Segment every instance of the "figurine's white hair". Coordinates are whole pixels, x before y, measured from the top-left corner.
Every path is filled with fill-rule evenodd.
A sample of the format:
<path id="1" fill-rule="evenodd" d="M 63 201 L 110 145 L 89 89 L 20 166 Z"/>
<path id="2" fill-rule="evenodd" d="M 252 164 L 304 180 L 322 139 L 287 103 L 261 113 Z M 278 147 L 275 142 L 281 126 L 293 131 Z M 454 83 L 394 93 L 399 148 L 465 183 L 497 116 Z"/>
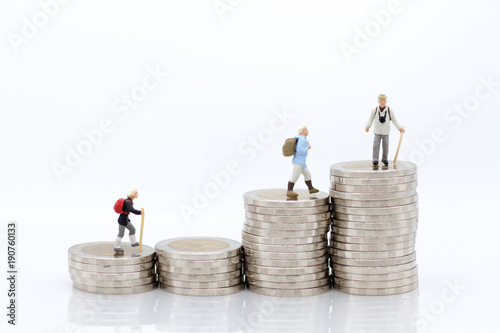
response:
<path id="1" fill-rule="evenodd" d="M 300 134 L 303 130 L 307 128 L 307 126 L 303 125 L 299 127 L 298 130 L 298 134 Z"/>
<path id="2" fill-rule="evenodd" d="M 131 197 L 135 195 L 135 194 L 139 191 L 135 188 L 127 192 L 127 197 L 131 198 Z"/>

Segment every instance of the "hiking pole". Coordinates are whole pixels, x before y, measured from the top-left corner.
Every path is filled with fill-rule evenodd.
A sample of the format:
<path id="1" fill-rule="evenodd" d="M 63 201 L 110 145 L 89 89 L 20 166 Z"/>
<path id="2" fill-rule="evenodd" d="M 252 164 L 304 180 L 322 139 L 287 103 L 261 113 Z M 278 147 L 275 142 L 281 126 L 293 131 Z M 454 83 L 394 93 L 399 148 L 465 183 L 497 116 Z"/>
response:
<path id="1" fill-rule="evenodd" d="M 144 208 L 141 208 L 141 228 L 140 233 L 139 248 L 139 252 L 142 252 L 142 240 L 143 236 L 144 220 Z"/>
<path id="2" fill-rule="evenodd" d="M 392 163 L 396 164 L 398 155 L 401 145 L 403 137 L 404 132 L 401 132 L 399 143 L 397 149 L 394 160 L 394 162 Z"/>

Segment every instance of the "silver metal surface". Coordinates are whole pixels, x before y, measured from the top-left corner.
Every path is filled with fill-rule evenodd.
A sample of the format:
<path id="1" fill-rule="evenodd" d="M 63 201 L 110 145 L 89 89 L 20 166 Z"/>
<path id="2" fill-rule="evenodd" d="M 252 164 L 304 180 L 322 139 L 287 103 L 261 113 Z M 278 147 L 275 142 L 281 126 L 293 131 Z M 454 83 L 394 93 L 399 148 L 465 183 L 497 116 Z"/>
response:
<path id="1" fill-rule="evenodd" d="M 247 241 L 243 239 L 242 243 L 245 248 L 256 250 L 271 252 L 275 252 L 294 253 L 306 251 L 313 251 L 321 249 L 326 248 L 327 244 L 327 241 L 321 241 L 316 243 L 299 245 L 276 245 L 260 244 Z"/>
<path id="2" fill-rule="evenodd" d="M 412 240 L 396 243 L 362 244 L 353 244 L 336 241 L 331 241 L 331 247 L 342 250 L 351 251 L 375 252 L 382 251 L 391 251 L 403 249 L 410 247 L 415 246 L 415 239 Z"/>
<path id="3" fill-rule="evenodd" d="M 314 229 L 329 228 L 331 221 L 330 217 L 327 219 L 325 219 L 319 222 L 294 222 L 290 223 L 280 222 L 265 222 L 253 220 L 246 218 L 244 225 L 251 227 L 258 228 L 273 231 L 294 231 L 309 230 Z"/>
<path id="4" fill-rule="evenodd" d="M 166 272 L 184 274 L 215 274 L 228 272 L 237 270 L 242 267 L 242 263 L 227 265 L 229 266 L 211 267 L 198 268 L 188 267 L 184 267 L 170 266 L 162 264 L 158 261 L 157 265 L 159 273 Z"/>
<path id="5" fill-rule="evenodd" d="M 223 273 L 211 274 L 184 274 L 176 273 L 161 271 L 159 275 L 163 278 L 175 280 L 179 281 L 194 282 L 205 282 L 226 281 L 232 279 L 237 278 L 243 275 L 242 270 L 238 268 L 238 270 L 231 271 Z"/>
<path id="6" fill-rule="evenodd" d="M 416 282 L 418 282 L 418 276 L 416 273 L 415 275 L 402 279 L 397 280 L 377 281 L 363 281 L 349 280 L 336 277 L 333 278 L 334 284 L 343 287 L 358 288 L 367 289 L 387 289 L 406 286 Z"/>
<path id="7" fill-rule="evenodd" d="M 404 242 L 415 240 L 416 232 L 403 235 L 382 237 L 365 237 L 345 236 L 339 235 L 333 232 L 331 234 L 331 240 L 333 241 L 346 243 L 353 244 L 388 244 Z"/>
<path id="8" fill-rule="evenodd" d="M 109 280 L 91 280 L 84 278 L 72 277 L 73 282 L 80 284 L 89 286 L 102 287 L 115 287 L 113 288 L 121 287 L 123 288 L 140 286 L 149 284 L 157 281 L 156 274 L 143 278 L 117 281 Z"/>
<path id="9" fill-rule="evenodd" d="M 201 260 L 222 259 L 237 256 L 241 251 L 241 244 L 234 240 L 224 238 L 212 237 L 180 237 L 161 241 L 156 244 L 155 248 L 157 255 L 174 259 L 185 260 Z"/>
<path id="10" fill-rule="evenodd" d="M 326 233 L 316 236 L 300 238 L 277 238 L 279 237 L 274 238 L 261 236 L 250 235 L 243 231 L 242 234 L 242 239 L 253 243 L 275 245 L 300 245 L 316 243 L 325 240 L 327 235 Z"/>
<path id="11" fill-rule="evenodd" d="M 362 274 L 348 273 L 340 271 L 334 271 L 334 276 L 339 278 L 344 279 L 359 281 L 367 281 L 365 282 L 371 281 L 375 282 L 376 281 L 386 281 L 404 279 L 414 275 L 418 274 L 418 267 L 414 266 L 413 268 L 406 270 L 398 272 L 383 274 Z"/>
<path id="12" fill-rule="evenodd" d="M 204 289 L 208 289 L 223 288 L 232 286 L 237 285 L 243 283 L 243 275 L 231 279 L 220 281 L 201 282 L 185 281 L 181 281 L 167 278 L 162 275 L 159 275 L 159 281 L 164 285 L 172 286 L 177 287 L 183 288 Z"/>
<path id="13" fill-rule="evenodd" d="M 155 269 L 151 268 L 146 270 L 128 273 L 104 273 L 90 272 L 78 270 L 70 267 L 69 269 L 70 277 L 72 278 L 83 279 L 86 281 L 96 280 L 123 281 L 139 279 L 148 277 L 155 274 Z"/>
<path id="14" fill-rule="evenodd" d="M 290 282 L 286 283 L 255 280 L 251 280 L 253 281 L 248 283 L 252 285 L 252 286 L 265 288 L 280 289 L 303 289 L 319 287 L 323 286 L 330 283 L 330 276 L 316 280 L 305 281 L 297 282 Z"/>
<path id="15" fill-rule="evenodd" d="M 399 206 L 410 204 L 418 202 L 418 194 L 414 194 L 406 197 L 397 198 L 393 199 L 377 199 L 376 197 L 372 199 L 355 200 L 336 198 L 332 198 L 332 204 L 346 207 L 369 208 L 381 208 Z"/>
<path id="16" fill-rule="evenodd" d="M 245 285 L 243 283 L 238 285 L 228 287 L 220 288 L 203 289 L 189 288 L 185 288 L 170 286 L 160 283 L 160 288 L 165 291 L 176 294 L 191 296 L 206 296 L 204 297 L 213 296 L 220 296 L 233 294 L 241 291 L 245 289 Z"/>
<path id="17" fill-rule="evenodd" d="M 319 257 L 307 259 L 296 259 L 288 260 L 276 259 L 272 256 L 268 256 L 272 259 L 264 259 L 247 255 L 245 257 L 245 264 L 252 264 L 261 266 L 272 267 L 292 268 L 296 267 L 311 266 L 317 265 L 328 262 L 328 257 L 324 255 Z"/>
<path id="18" fill-rule="evenodd" d="M 359 295 L 373 296 L 392 295 L 409 292 L 418 288 L 418 281 L 406 286 L 393 288 L 379 289 L 368 289 L 344 287 L 334 284 L 335 289 L 345 293 Z"/>
<path id="19" fill-rule="evenodd" d="M 331 189 L 335 191 L 353 193 L 389 193 L 407 191 L 414 189 L 416 189 L 418 185 L 418 181 L 413 181 L 413 182 L 401 184 L 389 185 L 349 185 L 331 184 Z"/>
<path id="20" fill-rule="evenodd" d="M 87 264 L 78 262 L 68 259 L 68 263 L 69 267 L 75 269 L 88 272 L 111 273 L 121 273 L 136 272 L 146 270 L 153 268 L 155 263 L 154 261 L 146 262 L 140 264 L 117 266 L 101 265 L 91 264 Z"/>
<path id="21" fill-rule="evenodd" d="M 280 282 L 284 283 L 293 282 L 297 282 L 315 280 L 327 277 L 329 276 L 328 268 L 319 272 L 303 274 L 301 275 L 275 275 L 258 273 L 247 271 L 245 272 L 246 280 L 250 283 L 254 280 L 276 282 Z"/>
<path id="22" fill-rule="evenodd" d="M 410 189 L 412 190 L 387 193 L 363 193 L 347 192 L 343 192 L 332 190 L 330 190 L 330 194 L 334 199 L 332 200 L 343 199 L 360 201 L 369 200 L 378 200 L 376 201 L 385 200 L 390 200 L 404 198 L 416 195 L 417 193 L 416 189 Z"/>
<path id="23" fill-rule="evenodd" d="M 328 253 L 326 246 L 318 250 L 309 251 L 293 252 L 271 252 L 267 251 L 255 250 L 248 248 L 244 248 L 245 260 L 249 257 L 278 260 L 287 261 L 292 261 L 323 257 Z"/>
<path id="24" fill-rule="evenodd" d="M 388 266 L 374 267 L 360 266 L 362 267 L 353 266 L 349 266 L 332 263 L 331 266 L 334 272 L 339 271 L 347 273 L 358 274 L 366 274 L 370 275 L 377 274 L 384 274 L 395 273 L 408 270 L 416 266 L 416 261 L 412 261 L 401 265 Z M 337 274 L 334 275 L 338 276 Z"/>
<path id="25" fill-rule="evenodd" d="M 417 230 L 417 225 L 409 227 L 392 229 L 374 230 L 355 229 L 349 228 L 344 228 L 333 226 L 331 231 L 337 234 L 346 236 L 365 237 L 386 237 L 403 235 L 416 232 Z"/>
<path id="26" fill-rule="evenodd" d="M 404 220 L 416 217 L 418 217 L 418 209 L 400 214 L 380 215 L 353 215 L 338 213 L 333 213 L 333 218 L 339 220 L 349 221 L 368 222 L 386 222 Z"/>
<path id="27" fill-rule="evenodd" d="M 399 161 L 396 165 L 391 162 L 390 161 L 388 166 L 381 165 L 375 166 L 372 165 L 372 161 L 367 160 L 363 161 L 355 161 L 338 163 L 330 166 L 330 173 L 335 176 L 353 178 L 387 178 L 411 175 L 417 173 L 417 165 L 414 163 L 406 161 Z"/>
<path id="28" fill-rule="evenodd" d="M 413 227 L 417 227 L 418 223 L 418 217 L 409 219 L 396 221 L 376 222 L 361 222 L 353 221 L 333 220 L 333 226 L 344 228 L 356 229 L 367 230 L 385 230 L 402 228 Z"/>
<path id="29" fill-rule="evenodd" d="M 411 253 L 415 252 L 415 247 L 413 246 L 403 249 L 399 250 L 387 251 L 375 251 L 371 252 L 355 251 L 347 251 L 330 248 L 330 252 L 332 256 L 335 256 L 340 258 L 363 259 L 382 259 L 400 257 L 411 254 Z"/>
<path id="30" fill-rule="evenodd" d="M 128 287 L 102 287 L 90 286 L 74 282 L 73 281 L 73 286 L 77 289 L 87 292 L 93 293 L 115 295 L 121 295 L 141 293 L 151 291 L 157 288 L 158 283 L 156 282 L 140 286 Z"/>
<path id="31" fill-rule="evenodd" d="M 360 267 L 363 266 L 368 267 L 372 267 L 391 266 L 400 265 L 412 262 L 416 259 L 416 253 L 414 252 L 407 255 L 400 257 L 376 259 L 361 259 L 345 258 L 333 256 L 332 255 L 330 259 L 332 263 L 344 265 L 349 266 L 356 266 Z"/>
<path id="32" fill-rule="evenodd" d="M 416 202 L 414 203 L 405 205 L 397 206 L 388 206 L 377 208 L 369 208 L 349 207 L 345 207 L 337 204 L 333 205 L 333 211 L 337 213 L 347 214 L 352 215 L 388 215 L 404 213 L 416 210 L 418 209 L 418 203 Z"/>
<path id="33" fill-rule="evenodd" d="M 245 218 L 257 221 L 266 222 L 294 223 L 317 222 L 323 222 L 331 217 L 330 212 L 321 213 L 315 214 L 310 214 L 291 216 L 293 215 L 276 215 L 262 214 L 250 212 L 245 212 Z"/>
<path id="34" fill-rule="evenodd" d="M 315 229 L 297 230 L 271 230 L 258 228 L 254 227 L 244 224 L 243 228 L 244 232 L 251 235 L 258 236 L 277 238 L 300 238 L 316 236 L 325 234 L 329 231 L 329 227 L 324 227 Z"/>
<path id="35" fill-rule="evenodd" d="M 243 195 L 244 203 L 256 206 L 271 207 L 293 207 L 295 208 L 302 207 L 321 206 L 329 203 L 329 197 L 328 193 L 322 192 L 311 194 L 309 194 L 308 190 L 302 189 L 297 189 L 294 191 L 300 195 L 295 198 L 290 198 L 286 196 L 286 189 L 264 189 L 262 190 L 258 190 L 247 192 Z"/>
<path id="36" fill-rule="evenodd" d="M 278 267 L 274 267 L 262 266 L 248 263 L 244 263 L 245 273 L 248 277 L 250 272 L 253 273 L 271 275 L 299 275 L 316 273 L 321 272 L 328 270 L 328 264 L 326 260 L 322 263 L 317 265 L 311 266 L 307 266 L 288 268 Z"/>
<path id="37" fill-rule="evenodd" d="M 74 261 L 88 264 L 107 265 L 116 265 L 121 266 L 134 264 L 138 264 L 154 260 L 155 253 L 153 248 L 143 244 L 141 253 L 138 247 L 132 247 L 129 243 L 124 243 L 121 245 L 124 250 L 123 254 L 117 254 L 114 250 L 114 242 L 93 242 L 74 245 L 68 249 L 68 258 Z"/>
<path id="38" fill-rule="evenodd" d="M 317 214 L 324 213 L 329 211 L 329 204 L 323 205 L 322 206 L 306 207 L 293 208 L 289 207 L 284 208 L 268 207 L 254 206 L 246 204 L 244 206 L 246 212 L 250 212 L 260 214 L 271 215 L 275 216 L 278 215 L 293 216 L 302 215 Z"/>
<path id="39" fill-rule="evenodd" d="M 278 289 L 258 287 L 253 285 L 248 284 L 248 289 L 252 292 L 263 295 L 281 297 L 300 297 L 313 296 L 321 294 L 328 292 L 331 288 L 331 284 L 329 283 L 320 287 L 301 289 Z"/>
<path id="40" fill-rule="evenodd" d="M 241 253 L 236 256 L 223 259 L 207 260 L 182 260 L 172 259 L 165 257 L 158 256 L 157 262 L 165 266 L 170 266 L 192 268 L 206 268 L 223 267 L 234 266 L 241 262 L 243 257 Z"/>
<path id="41" fill-rule="evenodd" d="M 331 174 L 330 179 L 331 183 L 342 185 L 359 185 L 357 186 L 366 185 L 393 185 L 397 184 L 408 183 L 417 180 L 417 174 L 416 173 L 405 176 L 385 178 L 361 178 L 357 177 L 355 178 L 332 176 Z"/>

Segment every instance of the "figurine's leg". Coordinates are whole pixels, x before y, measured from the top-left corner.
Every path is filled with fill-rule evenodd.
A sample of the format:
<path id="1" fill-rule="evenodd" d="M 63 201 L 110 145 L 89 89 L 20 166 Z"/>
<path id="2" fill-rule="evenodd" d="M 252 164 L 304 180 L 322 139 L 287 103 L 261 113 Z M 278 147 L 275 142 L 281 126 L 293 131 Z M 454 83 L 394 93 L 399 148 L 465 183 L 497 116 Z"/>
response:
<path id="1" fill-rule="evenodd" d="M 382 158 L 382 162 L 386 165 L 388 165 L 388 159 L 389 141 L 389 135 L 383 135 L 382 138 L 382 151 L 383 149 Z"/>
<path id="2" fill-rule="evenodd" d="M 125 226 L 119 224 L 119 232 L 115 240 L 114 247 L 114 251 L 118 253 L 120 253 L 124 252 L 123 248 L 120 246 L 122 238 L 123 238 L 125 230 Z"/>
<path id="3" fill-rule="evenodd" d="M 129 235 L 130 241 L 131 246 L 134 247 L 139 246 L 139 244 L 136 240 L 135 231 L 136 231 L 134 226 L 133 226 L 131 222 L 128 222 L 126 227 L 129 231 Z"/>
<path id="4" fill-rule="evenodd" d="M 292 175 L 288 183 L 287 192 L 286 196 L 287 195 L 289 197 L 297 197 L 298 195 L 299 194 L 295 192 L 294 193 L 293 188 L 300 175 L 302 170 L 302 166 L 297 164 L 293 164 L 294 168 L 293 169 Z"/>
<path id="5" fill-rule="evenodd" d="M 319 192 L 319 190 L 314 188 L 312 184 L 311 177 L 311 175 L 307 168 L 303 168 L 302 171 L 302 173 L 304 177 L 305 182 L 308 187 L 309 191 L 310 194 Z"/>
<path id="6" fill-rule="evenodd" d="M 374 135 L 373 148 L 373 153 L 372 157 L 373 165 L 377 165 L 379 160 L 380 142 L 382 138 L 382 136 L 377 134 Z"/>

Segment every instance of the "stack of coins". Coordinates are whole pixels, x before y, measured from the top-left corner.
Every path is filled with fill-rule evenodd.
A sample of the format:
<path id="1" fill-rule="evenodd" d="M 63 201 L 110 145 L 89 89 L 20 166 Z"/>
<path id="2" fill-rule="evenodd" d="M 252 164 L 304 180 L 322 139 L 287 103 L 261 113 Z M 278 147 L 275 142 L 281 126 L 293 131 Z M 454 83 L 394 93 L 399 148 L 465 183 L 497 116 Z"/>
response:
<path id="1" fill-rule="evenodd" d="M 296 198 L 287 198 L 285 189 L 267 189 L 248 192 L 244 194 L 246 217 L 242 233 L 242 243 L 244 250 L 244 267 L 246 279 L 249 290 L 261 294 L 272 296 L 308 296 L 317 295 L 328 291 L 331 286 L 328 263 L 327 246 L 327 235 L 331 221 L 330 216 L 329 194 L 322 192 L 311 194 L 306 190 L 295 190 L 300 195 Z"/>
<path id="2" fill-rule="evenodd" d="M 138 247 L 131 247 L 128 243 L 121 246 L 125 250 L 123 254 L 118 254 L 114 252 L 114 244 L 111 242 L 95 242 L 75 245 L 69 248 L 68 255 L 69 272 L 75 288 L 83 291 L 102 294 L 111 294 L 115 295 L 132 294 L 140 293 L 153 290 L 157 287 L 157 277 L 155 271 L 155 253 L 152 247 L 142 245 L 142 252 L 139 252 Z"/>
<path id="3" fill-rule="evenodd" d="M 210 237 L 184 237 L 164 240 L 159 242 L 155 246 L 158 258 L 158 272 L 161 289 L 176 294 L 196 296 L 219 296 L 233 294 L 244 289 L 242 269 L 241 243 L 230 239 Z"/>
<path id="4" fill-rule="evenodd" d="M 341 162 L 331 166 L 331 192 L 333 207 L 333 222 L 331 236 L 330 260 L 334 278 L 334 288 L 346 293 L 362 295 L 390 295 L 412 291 L 418 287 L 418 280 L 415 245 L 418 218 L 417 177 L 417 166 L 412 162 L 399 161 L 395 166 L 392 162 L 387 166 L 373 166 L 371 161 Z"/>

